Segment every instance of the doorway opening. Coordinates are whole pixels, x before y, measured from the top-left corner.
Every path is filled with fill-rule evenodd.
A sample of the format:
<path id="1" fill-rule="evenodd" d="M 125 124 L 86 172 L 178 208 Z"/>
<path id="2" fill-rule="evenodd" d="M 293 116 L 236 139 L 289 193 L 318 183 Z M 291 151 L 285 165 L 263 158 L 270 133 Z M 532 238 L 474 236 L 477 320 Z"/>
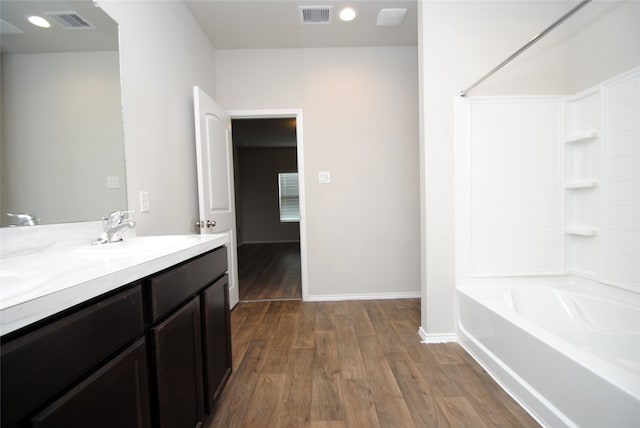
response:
<path id="1" fill-rule="evenodd" d="M 306 282 L 304 273 L 306 269 L 304 221 L 304 191 L 302 157 L 301 111 L 286 111 L 230 112 L 234 153 L 234 180 L 236 208 L 236 222 L 238 246 L 238 281 L 240 301 L 291 300 L 304 300 L 306 296 Z"/>

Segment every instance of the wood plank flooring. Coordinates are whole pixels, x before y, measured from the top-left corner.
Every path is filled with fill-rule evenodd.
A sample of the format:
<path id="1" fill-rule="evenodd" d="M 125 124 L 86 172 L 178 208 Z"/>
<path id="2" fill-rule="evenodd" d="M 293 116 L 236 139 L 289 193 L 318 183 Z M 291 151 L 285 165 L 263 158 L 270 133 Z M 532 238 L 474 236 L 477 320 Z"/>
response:
<path id="1" fill-rule="evenodd" d="M 298 242 L 290 243 L 277 243 L 245 244 L 238 247 L 239 289 L 239 295 L 240 301 L 245 301 L 289 299 L 302 299 L 301 281 L 300 246 Z"/>
<path id="2" fill-rule="evenodd" d="M 420 322 L 420 299 L 400 300 L 328 302 L 287 301 L 240 303 L 232 312 L 231 317 L 234 371 L 216 407 L 215 415 L 207 427 L 301 427 L 305 428 L 392 427 L 538 427 L 537 423 L 523 410 L 456 344 L 423 345 L 416 332 Z"/>

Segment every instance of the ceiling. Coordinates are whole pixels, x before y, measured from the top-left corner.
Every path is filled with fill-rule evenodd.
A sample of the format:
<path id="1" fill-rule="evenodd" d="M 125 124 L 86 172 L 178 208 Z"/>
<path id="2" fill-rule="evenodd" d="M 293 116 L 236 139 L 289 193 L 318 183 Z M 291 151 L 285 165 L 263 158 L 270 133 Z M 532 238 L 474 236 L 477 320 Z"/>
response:
<path id="1" fill-rule="evenodd" d="M 401 46 L 417 46 L 417 0 L 314 0 L 182 0 L 216 49 L 252 49 L 330 47 Z M 298 6 L 302 5 L 333 6 L 334 14 L 331 24 L 300 25 Z M 407 16 L 403 24 L 397 27 L 377 27 L 375 22 L 381 8 L 408 8 Z M 336 16 L 344 6 L 350 6 L 356 9 L 358 15 L 354 21 L 342 22 Z"/>
<path id="2" fill-rule="evenodd" d="M 390 46 L 417 46 L 417 0 L 317 0 L 182 0 L 215 49 L 258 49 L 281 48 Z M 98 7 L 90 0 L 0 0 L 0 18 L 17 28 L 22 33 L 14 35 L 6 34 L 4 22 L 1 40 L 2 53 L 35 53 L 57 51 L 117 50 L 117 25 Z M 59 11 L 75 11 L 96 28 L 88 30 L 67 30 L 54 23 L 50 29 L 42 29 L 29 24 L 24 17 L 29 15 Z M 298 6 L 334 6 L 332 24 L 301 25 Z M 381 8 L 407 8 L 406 20 L 399 27 L 376 27 L 376 18 Z M 341 22 L 336 15 L 344 6 L 350 6 L 357 10 L 357 18 L 351 22 Z"/>
<path id="3" fill-rule="evenodd" d="M 19 30 L 20 34 L 7 34 L 5 23 L 2 23 L 2 32 L 0 43 L 2 53 L 34 53 L 80 51 L 113 51 L 118 50 L 118 28 L 116 23 L 104 12 L 89 0 L 58 1 L 54 0 L 0 0 L 0 18 L 7 23 Z M 30 15 L 41 15 L 48 12 L 75 12 L 94 27 L 90 29 L 66 29 L 54 22 L 51 27 L 47 29 L 39 28 L 27 22 L 26 17 Z"/>

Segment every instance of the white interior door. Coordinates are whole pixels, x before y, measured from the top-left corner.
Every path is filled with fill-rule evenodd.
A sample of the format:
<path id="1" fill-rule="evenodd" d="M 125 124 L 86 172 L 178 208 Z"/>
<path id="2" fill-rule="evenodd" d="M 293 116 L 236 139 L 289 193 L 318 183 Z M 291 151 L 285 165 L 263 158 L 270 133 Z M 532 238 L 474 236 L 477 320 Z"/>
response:
<path id="1" fill-rule="evenodd" d="M 232 309 L 239 301 L 238 282 L 237 249 L 233 171 L 233 154 L 230 116 L 217 103 L 198 87 L 194 85 L 194 105 L 199 205 L 199 222 L 201 234 L 224 233 L 229 235 L 228 258 L 228 266 L 230 305 Z"/>

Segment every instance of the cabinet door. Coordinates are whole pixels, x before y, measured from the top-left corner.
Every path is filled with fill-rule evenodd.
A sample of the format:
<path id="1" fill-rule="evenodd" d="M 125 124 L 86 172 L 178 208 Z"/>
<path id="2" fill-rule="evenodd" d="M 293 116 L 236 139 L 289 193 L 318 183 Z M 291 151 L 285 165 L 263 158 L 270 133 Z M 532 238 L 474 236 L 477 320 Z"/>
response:
<path id="1" fill-rule="evenodd" d="M 207 406 L 207 412 L 211 413 L 216 400 L 231 373 L 232 365 L 229 300 L 228 281 L 229 276 L 225 275 L 205 290 L 203 294 L 203 323 L 204 329 L 203 336 L 204 340 L 205 376 L 205 387 Z"/>
<path id="2" fill-rule="evenodd" d="M 149 391 L 148 386 L 147 365 L 144 339 L 140 339 L 86 379 L 31 419 L 32 426 L 36 428 L 69 428 L 84 427 L 101 428 L 124 427 L 150 428 Z"/>
<path id="3" fill-rule="evenodd" d="M 140 286 L 136 286 L 65 316 L 42 327 L 6 343 L 2 343 L 0 364 L 2 372 L 1 377 L 0 407 L 1 425 L 5 428 L 20 426 L 33 412 L 99 366 L 112 355 L 143 334 L 144 328 L 143 321 L 142 294 Z"/>
<path id="4" fill-rule="evenodd" d="M 151 329 L 154 346 L 155 372 L 156 377 L 159 423 L 159 428 L 188 428 L 201 426 L 204 418 L 204 398 L 202 380 L 202 358 L 200 300 L 197 296 L 168 318 Z"/>

